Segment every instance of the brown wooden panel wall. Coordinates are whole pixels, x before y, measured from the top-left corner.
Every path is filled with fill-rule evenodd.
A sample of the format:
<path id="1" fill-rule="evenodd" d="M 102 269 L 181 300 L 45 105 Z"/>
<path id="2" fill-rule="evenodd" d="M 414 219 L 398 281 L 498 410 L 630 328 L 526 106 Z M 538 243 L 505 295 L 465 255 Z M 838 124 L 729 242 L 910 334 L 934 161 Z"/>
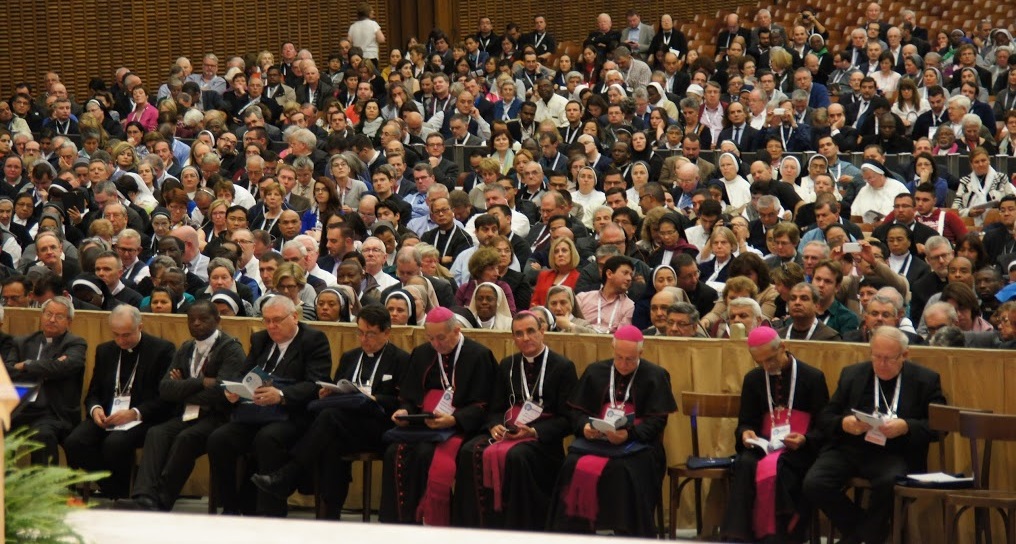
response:
<path id="1" fill-rule="evenodd" d="M 211 51 L 220 58 L 220 68 L 228 57 L 268 49 L 279 62 L 282 42 L 292 41 L 300 48 L 308 48 L 322 66 L 355 19 L 356 2 L 307 2 L 295 0 L 216 0 L 212 2 L 156 0 L 72 0 L 68 2 L 12 2 L 5 4 L 4 47 L 0 48 L 0 96 L 9 96 L 16 81 L 28 81 L 41 93 L 45 71 L 49 68 L 61 74 L 70 92 L 80 98 L 88 97 L 87 83 L 91 77 L 101 77 L 110 85 L 117 67 L 126 66 L 139 73 L 151 95 L 164 80 L 177 56 L 188 56 L 198 72 L 202 55 Z M 378 21 L 383 25 L 389 20 L 389 3 L 377 0 L 374 5 Z"/>

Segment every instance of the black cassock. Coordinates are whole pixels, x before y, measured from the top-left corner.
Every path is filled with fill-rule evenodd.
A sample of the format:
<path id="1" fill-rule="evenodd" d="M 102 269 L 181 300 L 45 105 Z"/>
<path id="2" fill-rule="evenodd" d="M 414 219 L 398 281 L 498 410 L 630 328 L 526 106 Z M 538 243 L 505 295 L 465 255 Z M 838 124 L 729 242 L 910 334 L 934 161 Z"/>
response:
<path id="1" fill-rule="evenodd" d="M 728 503 L 722 528 L 723 536 L 752 541 L 765 535 L 756 536 L 752 529 L 753 510 L 756 496 L 756 466 L 765 454 L 759 447 L 746 448 L 741 439 L 744 432 L 750 429 L 763 438 L 763 425 L 770 411 L 765 379 L 769 379 L 773 400 L 773 406 L 787 408 L 792 387 L 793 364 L 789 364 L 779 375 L 768 376 L 762 367 L 757 367 L 747 373 L 743 380 L 738 425 L 735 431 L 735 443 L 737 451 Z M 778 456 L 775 486 L 775 508 L 778 528 L 785 528 L 790 518 L 797 514 L 799 519 L 793 532 L 805 531 L 810 523 L 810 508 L 806 501 L 801 501 L 801 487 L 806 473 L 814 461 L 822 445 L 822 433 L 818 424 L 819 414 L 829 400 L 829 394 L 824 375 L 821 371 L 798 360 L 797 377 L 793 395 L 793 412 L 808 413 L 810 420 L 803 447 L 795 451 L 785 450 Z"/>
<path id="2" fill-rule="evenodd" d="M 554 531 L 587 532 L 594 530 L 612 530 L 617 534 L 650 537 L 655 535 L 653 513 L 659 497 L 666 461 L 662 438 L 669 414 L 677 410 L 668 371 L 655 364 L 640 358 L 639 366 L 633 374 L 622 376 L 615 371 L 612 360 L 597 361 L 588 367 L 574 389 L 569 404 L 572 409 L 572 432 L 581 439 L 589 417 L 602 417 L 604 406 L 610 402 L 610 379 L 613 372 L 615 379 L 615 399 L 620 402 L 631 384 L 628 402 L 634 409 L 634 421 L 628 425 L 629 442 L 636 441 L 649 446 L 631 455 L 608 459 L 597 484 L 598 513 L 594 524 L 583 518 L 569 515 L 564 500 L 571 484 L 573 472 L 582 455 L 571 451 L 566 458 L 555 487 L 555 495 L 551 503 L 549 526 Z"/>
<path id="3" fill-rule="evenodd" d="M 554 482 L 564 459 L 563 440 L 572 432 L 567 402 L 577 381 L 575 366 L 570 360 L 546 348 L 529 363 L 519 352 L 501 361 L 485 429 L 512 422 L 526 401 L 525 390 L 529 390 L 533 402 L 541 404 L 543 411 L 541 417 L 528 425 L 537 432 L 537 438 L 523 441 L 506 440 L 498 449 L 512 445 L 504 458 L 499 509 L 495 508 L 495 497 L 491 488 L 484 485 L 484 452 L 490 448 L 490 432 L 481 434 L 461 447 L 458 458 L 453 516 L 455 526 L 499 528 L 537 531 L 545 528 Z M 546 367 L 541 389 L 540 376 L 545 353 Z"/>
<path id="4" fill-rule="evenodd" d="M 417 510 L 427 488 L 430 467 L 438 442 L 393 442 L 385 450 L 380 521 L 391 523 L 416 523 Z M 454 385 L 453 405 L 456 422 L 454 430 L 467 441 L 482 429 L 487 417 L 487 410 L 496 374 L 497 363 L 489 349 L 482 345 L 463 336 L 461 352 L 452 365 L 455 350 L 444 359 L 445 373 Z M 442 392 L 442 382 L 438 354 L 429 343 L 414 348 L 400 390 L 401 407 L 411 414 L 422 412 L 425 399 L 430 392 Z"/>

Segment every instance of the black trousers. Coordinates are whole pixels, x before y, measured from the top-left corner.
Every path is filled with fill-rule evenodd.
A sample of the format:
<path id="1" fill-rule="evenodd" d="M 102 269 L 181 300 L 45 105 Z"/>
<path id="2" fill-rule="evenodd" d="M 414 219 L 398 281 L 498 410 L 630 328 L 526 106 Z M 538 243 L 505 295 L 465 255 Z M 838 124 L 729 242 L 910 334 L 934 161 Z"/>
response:
<path id="1" fill-rule="evenodd" d="M 901 455 L 884 452 L 874 455 L 855 448 L 826 448 L 820 455 L 805 477 L 803 488 L 804 496 L 824 512 L 848 542 L 884 542 L 888 532 L 888 527 L 892 506 L 892 492 L 898 477 L 908 473 L 907 463 Z M 870 502 L 867 512 L 848 498 L 843 488 L 851 477 L 861 477 L 871 481 Z"/>
<path id="2" fill-rule="evenodd" d="M 196 460 L 206 452 L 208 436 L 226 421 L 223 417 L 212 415 L 206 415 L 197 420 L 184 422 L 178 417 L 155 426 L 150 429 L 145 439 L 142 459 L 134 487 L 134 496 L 144 495 L 154 499 L 166 510 L 172 509 L 182 489 L 193 470 Z"/>
<path id="3" fill-rule="evenodd" d="M 30 414 L 23 412 L 12 419 L 11 428 L 30 427 L 35 433 L 31 439 L 42 444 L 42 448 L 33 452 L 31 456 L 31 463 L 37 465 L 46 465 L 57 464 L 59 457 L 58 447 L 72 429 L 70 424 L 50 414 Z"/>
<path id="4" fill-rule="evenodd" d="M 207 444 L 212 480 L 211 484 L 215 486 L 224 513 L 240 513 L 279 517 L 285 517 L 287 513 L 286 499 L 278 499 L 257 489 L 244 477 L 242 484 L 245 488 L 242 494 L 237 481 L 237 465 L 240 457 L 252 452 L 256 466 L 247 468 L 259 473 L 271 473 L 283 467 L 290 459 L 289 451 L 306 429 L 306 423 L 288 420 L 265 424 L 227 423 L 213 431 L 209 437 Z M 241 504 L 241 497 L 256 497 L 256 504 L 253 509 L 249 503 Z"/>
<path id="5" fill-rule="evenodd" d="M 125 431 L 109 431 L 95 424 L 92 419 L 85 419 L 67 437 L 64 442 L 64 448 L 69 466 L 93 472 L 98 471 L 110 471 L 111 475 L 99 482 L 102 492 L 112 498 L 124 498 L 130 496 L 130 478 L 135 459 L 135 450 L 143 446 L 146 433 L 151 426 L 143 423 Z"/>

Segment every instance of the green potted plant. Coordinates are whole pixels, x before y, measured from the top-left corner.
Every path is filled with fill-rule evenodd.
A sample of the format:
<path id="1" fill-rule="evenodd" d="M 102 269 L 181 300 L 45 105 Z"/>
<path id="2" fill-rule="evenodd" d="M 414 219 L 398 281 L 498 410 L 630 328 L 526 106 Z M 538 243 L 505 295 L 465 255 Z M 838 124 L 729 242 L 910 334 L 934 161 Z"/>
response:
<path id="1" fill-rule="evenodd" d="M 33 431 L 21 428 L 6 436 L 4 443 L 5 481 L 5 542 L 10 543 L 52 543 L 85 542 L 66 522 L 65 517 L 69 511 L 84 506 L 73 494 L 74 487 L 80 484 L 96 481 L 108 476 L 108 473 L 90 473 L 59 466 L 46 466 L 30 465 L 27 460 L 31 453 L 43 447 L 40 443 L 32 440 Z"/>

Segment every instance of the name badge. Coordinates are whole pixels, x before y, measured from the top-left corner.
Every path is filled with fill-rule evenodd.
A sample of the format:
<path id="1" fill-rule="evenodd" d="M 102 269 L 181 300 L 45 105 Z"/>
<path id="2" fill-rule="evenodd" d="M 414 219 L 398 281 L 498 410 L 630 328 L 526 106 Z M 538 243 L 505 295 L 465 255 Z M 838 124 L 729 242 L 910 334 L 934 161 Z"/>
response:
<path id="1" fill-rule="evenodd" d="M 791 432 L 791 428 L 789 424 L 779 425 L 771 428 L 770 435 L 770 443 L 773 450 L 782 449 L 784 446 L 784 440 Z"/>
<path id="2" fill-rule="evenodd" d="M 186 422 L 191 421 L 198 419 L 200 412 L 200 406 L 192 404 L 186 404 L 184 412 L 182 416 L 182 421 Z"/>
<path id="3" fill-rule="evenodd" d="M 880 446 L 885 446 L 887 441 L 887 437 L 881 432 L 876 429 L 871 429 L 866 433 L 865 438 L 866 441 L 874 444 Z"/>
<path id="4" fill-rule="evenodd" d="M 616 408 L 608 408 L 605 413 L 603 418 L 605 421 L 614 422 L 619 419 L 623 419 L 627 417 L 623 408 L 618 409 Z"/>
<path id="5" fill-rule="evenodd" d="M 928 138 L 934 141 L 935 135 L 937 131 L 938 127 L 929 127 L 928 132 Z"/>
<path id="6" fill-rule="evenodd" d="M 444 414 L 451 415 L 454 413 L 455 409 L 452 403 L 454 393 L 453 389 L 446 389 L 444 392 L 438 404 L 435 409 L 435 412 L 439 412 Z"/>
<path id="7" fill-rule="evenodd" d="M 110 415 L 116 414 L 118 412 L 130 409 L 130 396 L 117 396 L 113 398 L 113 400 Z"/>
<path id="8" fill-rule="evenodd" d="M 523 405 L 515 421 L 516 425 L 527 425 L 536 420 L 542 415 L 543 407 L 540 405 L 531 401 L 526 401 Z"/>

